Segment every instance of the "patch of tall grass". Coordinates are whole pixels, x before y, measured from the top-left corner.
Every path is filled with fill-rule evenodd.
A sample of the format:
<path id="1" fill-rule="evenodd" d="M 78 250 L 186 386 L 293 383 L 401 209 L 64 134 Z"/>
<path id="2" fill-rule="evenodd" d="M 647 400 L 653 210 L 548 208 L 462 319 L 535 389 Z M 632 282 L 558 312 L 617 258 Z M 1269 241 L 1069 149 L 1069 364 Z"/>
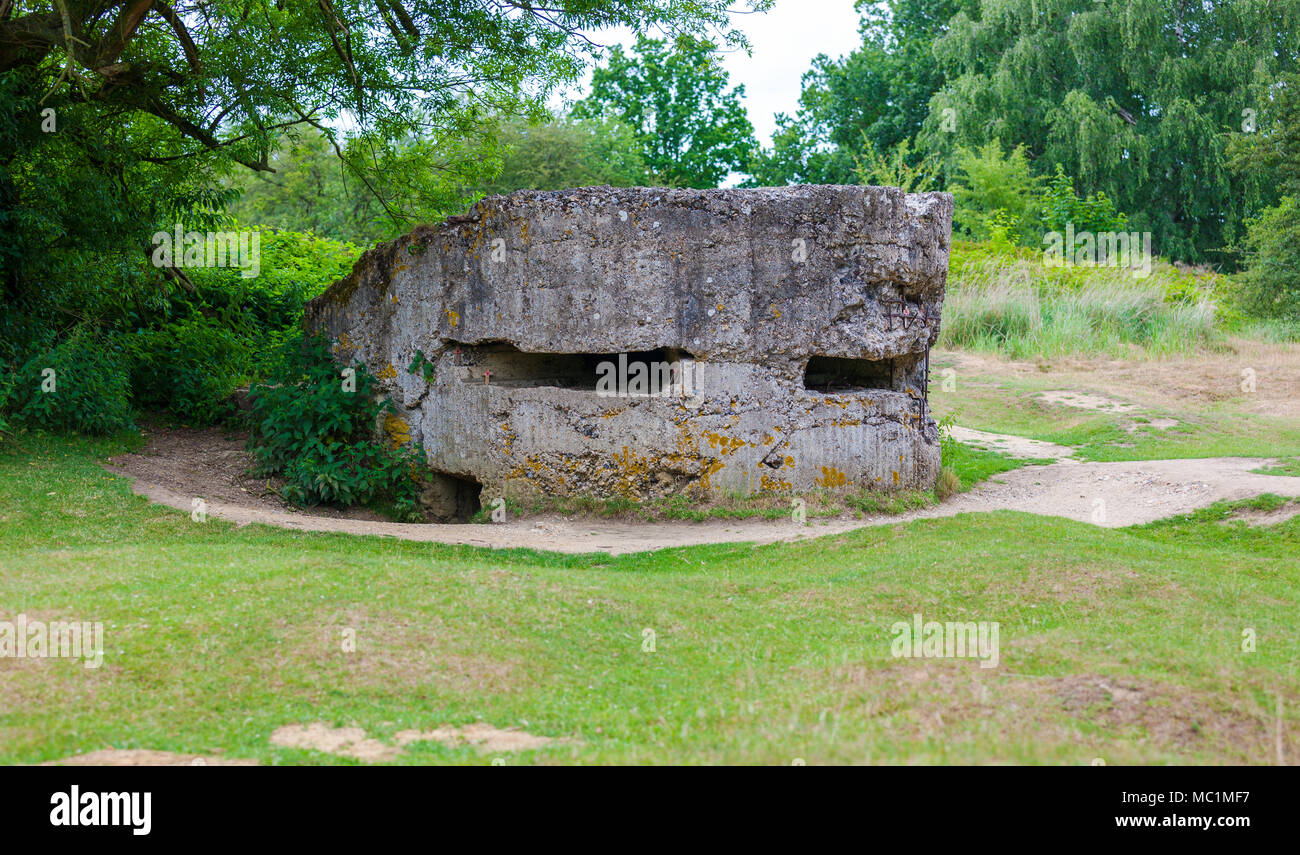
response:
<path id="1" fill-rule="evenodd" d="M 997 352 L 1012 358 L 1070 355 L 1123 354 L 1138 348 L 1155 355 L 1185 352 L 1213 345 L 1220 336 L 1219 313 L 1212 276 L 1183 272 L 1163 262 L 1154 263 L 1150 275 L 1139 279 L 1126 269 L 1106 267 L 1046 267 L 1040 254 L 1031 251 L 993 252 L 974 245 L 955 244 L 943 316 L 941 346 Z"/>
<path id="2" fill-rule="evenodd" d="M 1270 318 L 1266 319 L 1250 319 L 1234 331 L 1243 338 L 1268 344 L 1278 344 L 1291 343 L 1300 341 L 1300 319 Z"/>

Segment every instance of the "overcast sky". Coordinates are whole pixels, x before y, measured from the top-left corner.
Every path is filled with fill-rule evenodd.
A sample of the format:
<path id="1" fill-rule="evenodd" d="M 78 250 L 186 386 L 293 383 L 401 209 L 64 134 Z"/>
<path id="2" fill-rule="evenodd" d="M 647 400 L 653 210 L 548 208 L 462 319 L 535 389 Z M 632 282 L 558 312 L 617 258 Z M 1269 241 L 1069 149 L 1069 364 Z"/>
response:
<path id="1" fill-rule="evenodd" d="M 752 45 L 752 56 L 736 50 L 721 56 L 732 85 L 745 84 L 745 105 L 760 143 L 769 146 L 774 128 L 774 115 L 778 112 L 795 113 L 801 89 L 800 80 L 814 56 L 820 53 L 835 57 L 848 53 L 860 44 L 857 31 L 858 19 L 852 0 L 777 0 L 774 8 L 767 13 L 732 16 L 736 27 L 746 33 Z M 592 33 L 592 39 L 603 45 L 622 44 L 630 48 L 636 38 L 626 30 L 612 29 Z M 570 97 L 580 97 L 585 93 L 581 89 L 568 92 Z"/>

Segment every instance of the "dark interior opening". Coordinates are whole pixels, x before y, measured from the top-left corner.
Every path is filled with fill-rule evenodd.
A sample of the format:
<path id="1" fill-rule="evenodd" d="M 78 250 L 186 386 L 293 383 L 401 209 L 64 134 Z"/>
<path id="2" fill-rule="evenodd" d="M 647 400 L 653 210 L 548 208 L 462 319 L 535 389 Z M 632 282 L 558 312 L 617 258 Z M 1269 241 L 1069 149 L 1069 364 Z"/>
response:
<path id="1" fill-rule="evenodd" d="M 509 344 L 498 343 L 464 347 L 461 364 L 470 366 L 470 382 L 483 382 L 508 388 L 553 387 L 596 392 L 600 378 L 609 371 L 602 371 L 601 363 L 609 362 L 616 374 L 625 365 L 629 367 L 639 362 L 646 365 L 656 389 L 663 384 L 682 381 L 669 367 L 674 363 L 694 358 L 689 353 L 675 348 L 659 348 L 647 351 L 595 354 L 572 354 L 523 352 Z"/>
<path id="2" fill-rule="evenodd" d="M 481 508 L 480 496 L 482 488 L 478 482 L 472 478 L 441 472 L 432 472 L 420 497 L 425 510 L 438 522 L 469 522 Z"/>
<path id="3" fill-rule="evenodd" d="M 892 360 L 875 360 L 814 356 L 809 359 L 804 375 L 804 384 L 806 389 L 823 393 L 840 393 L 876 389 L 894 389 L 894 368 Z"/>

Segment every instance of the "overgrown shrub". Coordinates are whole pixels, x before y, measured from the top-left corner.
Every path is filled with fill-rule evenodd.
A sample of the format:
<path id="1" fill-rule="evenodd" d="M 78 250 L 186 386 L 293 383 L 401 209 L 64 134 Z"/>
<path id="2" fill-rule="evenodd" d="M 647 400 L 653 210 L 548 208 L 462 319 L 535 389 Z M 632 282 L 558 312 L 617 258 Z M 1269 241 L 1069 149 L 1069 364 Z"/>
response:
<path id="1" fill-rule="evenodd" d="M 305 336 L 287 341 L 281 348 L 277 364 L 268 383 L 255 385 L 249 390 L 252 410 L 250 446 L 262 475 L 278 475 L 284 479 L 281 495 L 296 504 L 366 505 L 387 511 L 403 521 L 423 520 L 417 498 L 424 469 L 421 450 L 394 446 L 378 435 L 379 417 L 393 414 L 391 403 L 375 398 L 374 379 L 361 364 L 354 365 L 354 388 L 346 382 L 323 337 Z"/>
<path id="2" fill-rule="evenodd" d="M 228 326 L 241 325 L 251 331 L 282 331 L 296 326 L 301 319 L 305 302 L 323 292 L 331 283 L 347 274 L 361 251 L 357 246 L 308 233 L 258 228 L 262 260 L 258 277 L 245 278 L 236 268 L 205 268 L 194 271 L 191 276 L 196 288 L 194 292 L 176 291 L 171 301 L 171 315 L 186 315 L 196 312 L 212 317 L 222 317 Z"/>
<path id="3" fill-rule="evenodd" d="M 1241 300 L 1247 311 L 1261 316 L 1300 320 L 1300 196 L 1287 196 L 1278 205 L 1268 209 L 1248 224 L 1244 242 L 1248 267 L 1242 279 Z"/>
<path id="4" fill-rule="evenodd" d="M 992 237 L 995 226 L 1015 235 L 1014 243 L 1031 244 L 1038 240 L 1038 179 L 1032 175 L 1025 148 L 1022 144 L 1004 155 L 1000 141 L 995 139 L 976 150 L 959 149 L 957 156 L 958 175 L 952 190 L 955 205 L 954 224 L 956 230 L 976 240 L 986 240 Z"/>
<path id="5" fill-rule="evenodd" d="M 184 279 L 165 277 L 139 249 L 91 253 L 51 252 L 40 270 L 41 288 L 27 288 L 0 313 L 0 369 L 17 384 L 4 410 L 10 422 L 80 430 L 83 424 L 103 433 L 128 424 L 130 409 L 165 410 L 188 425 L 214 424 L 234 411 L 227 401 L 232 390 L 266 374 L 265 360 L 298 327 L 305 302 L 348 272 L 360 251 L 359 247 L 310 234 L 260 229 L 260 275 L 246 279 L 235 267 L 184 268 Z M 109 352 L 73 359 L 82 378 L 125 377 L 87 389 L 83 382 L 56 398 L 32 398 L 32 371 L 54 366 L 58 388 L 74 379 L 51 364 L 52 358 L 92 346 Z M 233 229 L 231 223 L 193 223 L 194 228 Z M 112 387 L 111 399 L 99 394 Z"/>
<path id="6" fill-rule="evenodd" d="M 130 358 L 132 394 L 137 407 L 164 410 L 189 425 L 214 424 L 234 414 L 229 395 L 236 388 L 266 375 L 266 355 L 275 352 L 280 344 L 293 336 L 306 302 L 348 271 L 358 251 L 357 247 L 309 234 L 261 229 L 261 269 L 257 277 L 243 278 L 238 268 L 198 268 L 187 272 L 194 289 L 173 288 L 162 301 L 150 301 L 131 314 L 124 341 Z"/>
<path id="7" fill-rule="evenodd" d="M 49 430 L 69 430 L 94 435 L 105 435 L 133 426 L 129 394 L 129 376 L 119 337 L 106 335 L 88 326 L 79 326 L 59 342 L 39 348 L 15 372 L 7 404 L 14 423 Z"/>
<path id="8" fill-rule="evenodd" d="M 159 327 L 141 330 L 125 339 L 131 359 L 131 387 L 137 406 L 167 410 L 189 425 L 211 424 L 233 415 L 234 409 L 227 399 L 246 373 L 251 359 L 251 337 L 246 331 L 230 327 L 218 320 L 196 314 Z"/>
<path id="9" fill-rule="evenodd" d="M 4 375 L 0 373 L 0 433 L 6 433 L 9 429 L 9 424 L 6 416 L 9 398 L 12 390 L 13 382 L 12 378 Z"/>
<path id="10" fill-rule="evenodd" d="M 1015 245 L 1041 247 L 1044 233 L 1051 231 L 1063 233 L 1071 223 L 1075 232 L 1118 232 L 1127 228 L 1128 218 L 1116 209 L 1113 201 L 1101 192 L 1082 197 L 1076 195 L 1071 178 L 1058 163 L 1052 178 L 1033 176 L 1024 146 L 1019 146 L 1004 154 L 1000 142 L 995 139 L 975 150 L 959 149 L 957 153 L 957 174 L 952 190 L 954 197 L 954 231 L 971 239 L 990 242 L 995 249 Z"/>
<path id="11" fill-rule="evenodd" d="M 1048 180 L 1040 198 L 1040 215 L 1043 228 L 1048 231 L 1064 232 L 1071 223 L 1075 231 L 1095 233 L 1124 231 L 1127 227 L 1127 216 L 1117 211 L 1113 202 L 1102 191 L 1082 198 L 1075 194 L 1072 178 L 1066 175 L 1061 164 L 1056 164 L 1055 176 Z"/>

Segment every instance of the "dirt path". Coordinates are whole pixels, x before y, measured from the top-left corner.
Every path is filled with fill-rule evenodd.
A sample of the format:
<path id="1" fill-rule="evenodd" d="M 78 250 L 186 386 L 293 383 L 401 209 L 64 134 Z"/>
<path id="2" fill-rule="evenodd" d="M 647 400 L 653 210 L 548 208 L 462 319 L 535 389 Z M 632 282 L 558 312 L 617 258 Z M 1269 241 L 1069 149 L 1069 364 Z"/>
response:
<path id="1" fill-rule="evenodd" d="M 1064 461 L 1045 466 L 1030 466 L 1002 474 L 967 493 L 960 494 L 936 507 L 909 514 L 908 518 L 928 518 L 1002 509 L 1065 517 L 1106 527 L 1124 527 L 1186 513 L 1222 500 L 1240 500 L 1267 493 L 1300 498 L 1300 477 L 1284 477 L 1251 473 L 1269 462 L 1267 458 L 1201 458 L 1128 462 L 1083 463 Z"/>
<path id="2" fill-rule="evenodd" d="M 1075 462 L 1072 457 L 1074 449 L 1048 442 L 1012 435 L 992 433 L 953 425 L 950 432 L 952 437 L 962 443 L 978 446 L 1013 457 L 1028 459 L 1050 459 L 1059 462 Z"/>
<path id="3" fill-rule="evenodd" d="M 383 521 L 367 511 L 305 513 L 286 507 L 263 483 L 244 474 L 250 462 L 240 439 L 217 432 L 155 428 L 146 432 L 148 443 L 143 451 L 114 458 L 105 468 L 133 479 L 133 490 L 152 501 L 190 513 L 195 498 L 204 498 L 207 515 L 241 525 L 256 523 L 297 530 L 390 536 L 413 541 L 471 545 L 492 548 L 529 548 L 566 553 L 605 552 L 613 555 L 708 543 L 790 541 L 844 532 L 864 526 L 1005 509 L 1058 516 L 1108 527 L 1134 525 L 1191 511 L 1221 500 L 1239 500 L 1268 492 L 1300 498 L 1300 478 L 1251 473 L 1271 461 L 1263 458 L 1214 458 L 1085 464 L 1069 459 L 1072 449 L 1015 437 L 967 431 L 962 435 L 1014 456 L 1058 459 L 1058 463 L 1012 470 L 938 506 L 901 515 L 809 521 L 808 525 L 766 520 L 649 523 L 543 516 L 491 524 L 405 524 Z"/>
<path id="4" fill-rule="evenodd" d="M 798 526 L 791 522 L 760 520 L 665 523 L 641 523 L 578 518 L 572 519 L 551 515 L 512 520 L 497 524 L 410 524 L 312 515 L 284 510 L 271 510 L 213 500 L 207 502 L 207 515 L 240 524 L 260 523 L 294 530 L 389 536 L 411 541 L 462 544 L 493 548 L 528 548 L 566 553 L 605 552 L 615 555 L 686 545 L 734 542 L 766 543 L 807 538 L 846 531 L 864 524 L 859 520 L 834 520 Z M 194 493 L 184 493 L 136 480 L 133 491 L 157 503 L 190 513 Z"/>

